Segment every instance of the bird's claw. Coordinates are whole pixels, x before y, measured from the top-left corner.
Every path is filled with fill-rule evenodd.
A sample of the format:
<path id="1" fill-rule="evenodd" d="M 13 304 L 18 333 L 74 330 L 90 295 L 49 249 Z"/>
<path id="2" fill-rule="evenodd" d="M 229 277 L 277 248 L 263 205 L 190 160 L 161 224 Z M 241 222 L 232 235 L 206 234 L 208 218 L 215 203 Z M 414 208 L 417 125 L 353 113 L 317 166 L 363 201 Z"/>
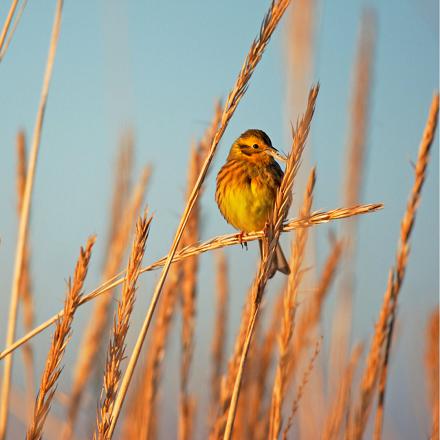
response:
<path id="1" fill-rule="evenodd" d="M 247 252 L 248 249 L 248 246 L 246 241 L 243 241 L 244 231 L 241 231 L 238 236 L 239 242 L 243 250 L 243 248 L 245 248 Z"/>
<path id="2" fill-rule="evenodd" d="M 269 222 L 266 221 L 263 229 L 263 233 L 266 238 L 268 234 L 269 233 L 269 229 L 270 225 Z"/>

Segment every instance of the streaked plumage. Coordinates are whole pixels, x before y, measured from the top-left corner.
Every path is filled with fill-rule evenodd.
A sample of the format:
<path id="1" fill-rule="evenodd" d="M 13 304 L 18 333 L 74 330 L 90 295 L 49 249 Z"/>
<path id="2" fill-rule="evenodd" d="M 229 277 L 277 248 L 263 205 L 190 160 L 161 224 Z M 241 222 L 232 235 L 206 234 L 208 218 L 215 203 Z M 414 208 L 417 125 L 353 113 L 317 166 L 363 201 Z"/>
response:
<path id="1" fill-rule="evenodd" d="M 245 132 L 233 143 L 226 162 L 217 175 L 216 201 L 225 220 L 238 230 L 245 232 L 252 232 L 262 230 L 272 211 L 275 200 L 277 190 L 281 183 L 283 172 L 273 157 L 283 159 L 277 150 L 273 148 L 269 137 L 263 131 L 252 129 Z M 279 245 L 271 272 L 271 276 L 278 270 L 284 273 L 289 273 L 289 267 Z"/>

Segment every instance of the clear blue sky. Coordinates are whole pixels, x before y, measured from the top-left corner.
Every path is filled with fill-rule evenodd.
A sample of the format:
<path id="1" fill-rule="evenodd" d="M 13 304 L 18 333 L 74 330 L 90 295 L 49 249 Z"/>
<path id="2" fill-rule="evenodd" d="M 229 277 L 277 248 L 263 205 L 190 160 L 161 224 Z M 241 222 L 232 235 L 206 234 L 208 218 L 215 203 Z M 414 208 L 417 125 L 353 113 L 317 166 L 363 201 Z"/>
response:
<path id="1" fill-rule="evenodd" d="M 127 126 L 135 129 L 137 173 L 145 163 L 153 164 L 153 176 L 147 199 L 155 215 L 146 261 L 166 254 L 182 210 L 189 145 L 201 135 L 212 117 L 214 100 L 227 96 L 269 3 L 251 1 L 201 2 L 85 1 L 65 2 L 61 34 L 44 126 L 36 180 L 31 228 L 32 258 L 38 323 L 62 306 L 65 282 L 72 269 L 79 247 L 90 232 L 99 234 L 89 288 L 97 284 L 104 251 L 114 159 L 120 134 Z M 341 205 L 353 62 L 357 44 L 362 7 L 371 5 L 377 12 L 378 32 L 363 202 L 384 202 L 384 211 L 360 218 L 354 321 L 354 340 L 371 335 L 395 252 L 401 219 L 412 182 L 412 169 L 433 92 L 438 88 L 438 3 L 434 0 L 408 1 L 319 1 L 313 78 L 322 84 L 312 128 L 310 162 L 317 165 L 316 209 L 331 209 Z M 15 190 L 15 134 L 21 126 L 31 138 L 42 81 L 55 2 L 30 2 L 0 70 L 0 292 L 1 298 L 0 323 L 6 316 L 16 235 Z M 434 148 L 412 242 L 412 250 L 399 311 L 401 321 L 395 359 L 403 364 L 393 381 L 394 421 L 402 438 L 412 438 L 408 419 L 413 408 L 402 403 L 414 390 L 408 382 L 415 368 L 404 361 L 410 356 L 415 366 L 423 359 L 421 339 L 428 311 L 438 302 L 439 159 L 437 142 Z M 289 127 L 284 123 L 294 116 L 287 114 L 283 28 L 279 28 L 273 38 L 222 141 L 203 198 L 203 238 L 231 231 L 218 212 L 213 198 L 214 178 L 234 138 L 246 128 L 259 127 L 270 135 L 274 144 L 286 149 L 289 141 Z M 235 326 L 256 262 L 255 248 L 244 254 L 238 246 L 227 251 L 232 263 L 232 316 Z M 213 303 L 211 255 L 203 258 L 199 305 L 198 343 L 203 350 L 209 342 Z M 142 283 L 136 318 L 140 320 L 157 274 L 147 276 Z M 321 227 L 317 237 L 319 266 L 327 251 L 326 235 L 330 227 Z M 6 6 L 0 6 L 0 22 L 4 21 Z M 4 324 L 0 329 L 0 341 L 4 341 Z M 37 340 L 46 347 L 47 335 Z M 206 358 L 196 362 L 206 369 Z M 45 356 L 44 350 L 39 351 L 39 361 Z M 87 318 L 85 310 L 78 320 Z"/>

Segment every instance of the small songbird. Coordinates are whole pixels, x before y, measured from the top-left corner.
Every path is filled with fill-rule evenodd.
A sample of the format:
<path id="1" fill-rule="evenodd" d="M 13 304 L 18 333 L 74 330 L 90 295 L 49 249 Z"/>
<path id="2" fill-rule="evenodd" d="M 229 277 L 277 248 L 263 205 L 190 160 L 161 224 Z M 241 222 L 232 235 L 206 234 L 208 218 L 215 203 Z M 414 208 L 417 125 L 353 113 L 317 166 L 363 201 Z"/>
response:
<path id="1" fill-rule="evenodd" d="M 251 129 L 246 131 L 236 139 L 231 148 L 226 162 L 217 175 L 216 199 L 219 209 L 226 221 L 239 231 L 248 233 L 263 230 L 273 209 L 275 201 L 277 190 L 280 185 L 284 173 L 275 159 L 286 160 L 273 146 L 270 139 L 265 132 L 255 129 Z M 278 243 L 270 272 L 270 278 L 278 271 L 286 274 L 290 272 L 288 263 Z M 262 244 L 260 239 L 260 251 L 262 251 Z"/>

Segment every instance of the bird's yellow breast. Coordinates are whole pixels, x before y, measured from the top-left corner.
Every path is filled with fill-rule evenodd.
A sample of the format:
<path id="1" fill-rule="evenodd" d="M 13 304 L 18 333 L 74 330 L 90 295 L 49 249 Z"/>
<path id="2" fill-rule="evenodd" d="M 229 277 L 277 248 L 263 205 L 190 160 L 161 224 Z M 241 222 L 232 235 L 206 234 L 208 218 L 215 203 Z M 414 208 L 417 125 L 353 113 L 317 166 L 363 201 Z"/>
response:
<path id="1" fill-rule="evenodd" d="M 230 224 L 240 231 L 249 232 L 257 231 L 263 229 L 268 218 L 272 211 L 276 195 L 277 186 L 277 180 L 267 169 L 256 167 L 251 167 L 247 164 L 241 167 L 238 166 L 232 167 L 227 163 L 220 172 L 217 181 L 216 199 L 221 213 Z"/>

